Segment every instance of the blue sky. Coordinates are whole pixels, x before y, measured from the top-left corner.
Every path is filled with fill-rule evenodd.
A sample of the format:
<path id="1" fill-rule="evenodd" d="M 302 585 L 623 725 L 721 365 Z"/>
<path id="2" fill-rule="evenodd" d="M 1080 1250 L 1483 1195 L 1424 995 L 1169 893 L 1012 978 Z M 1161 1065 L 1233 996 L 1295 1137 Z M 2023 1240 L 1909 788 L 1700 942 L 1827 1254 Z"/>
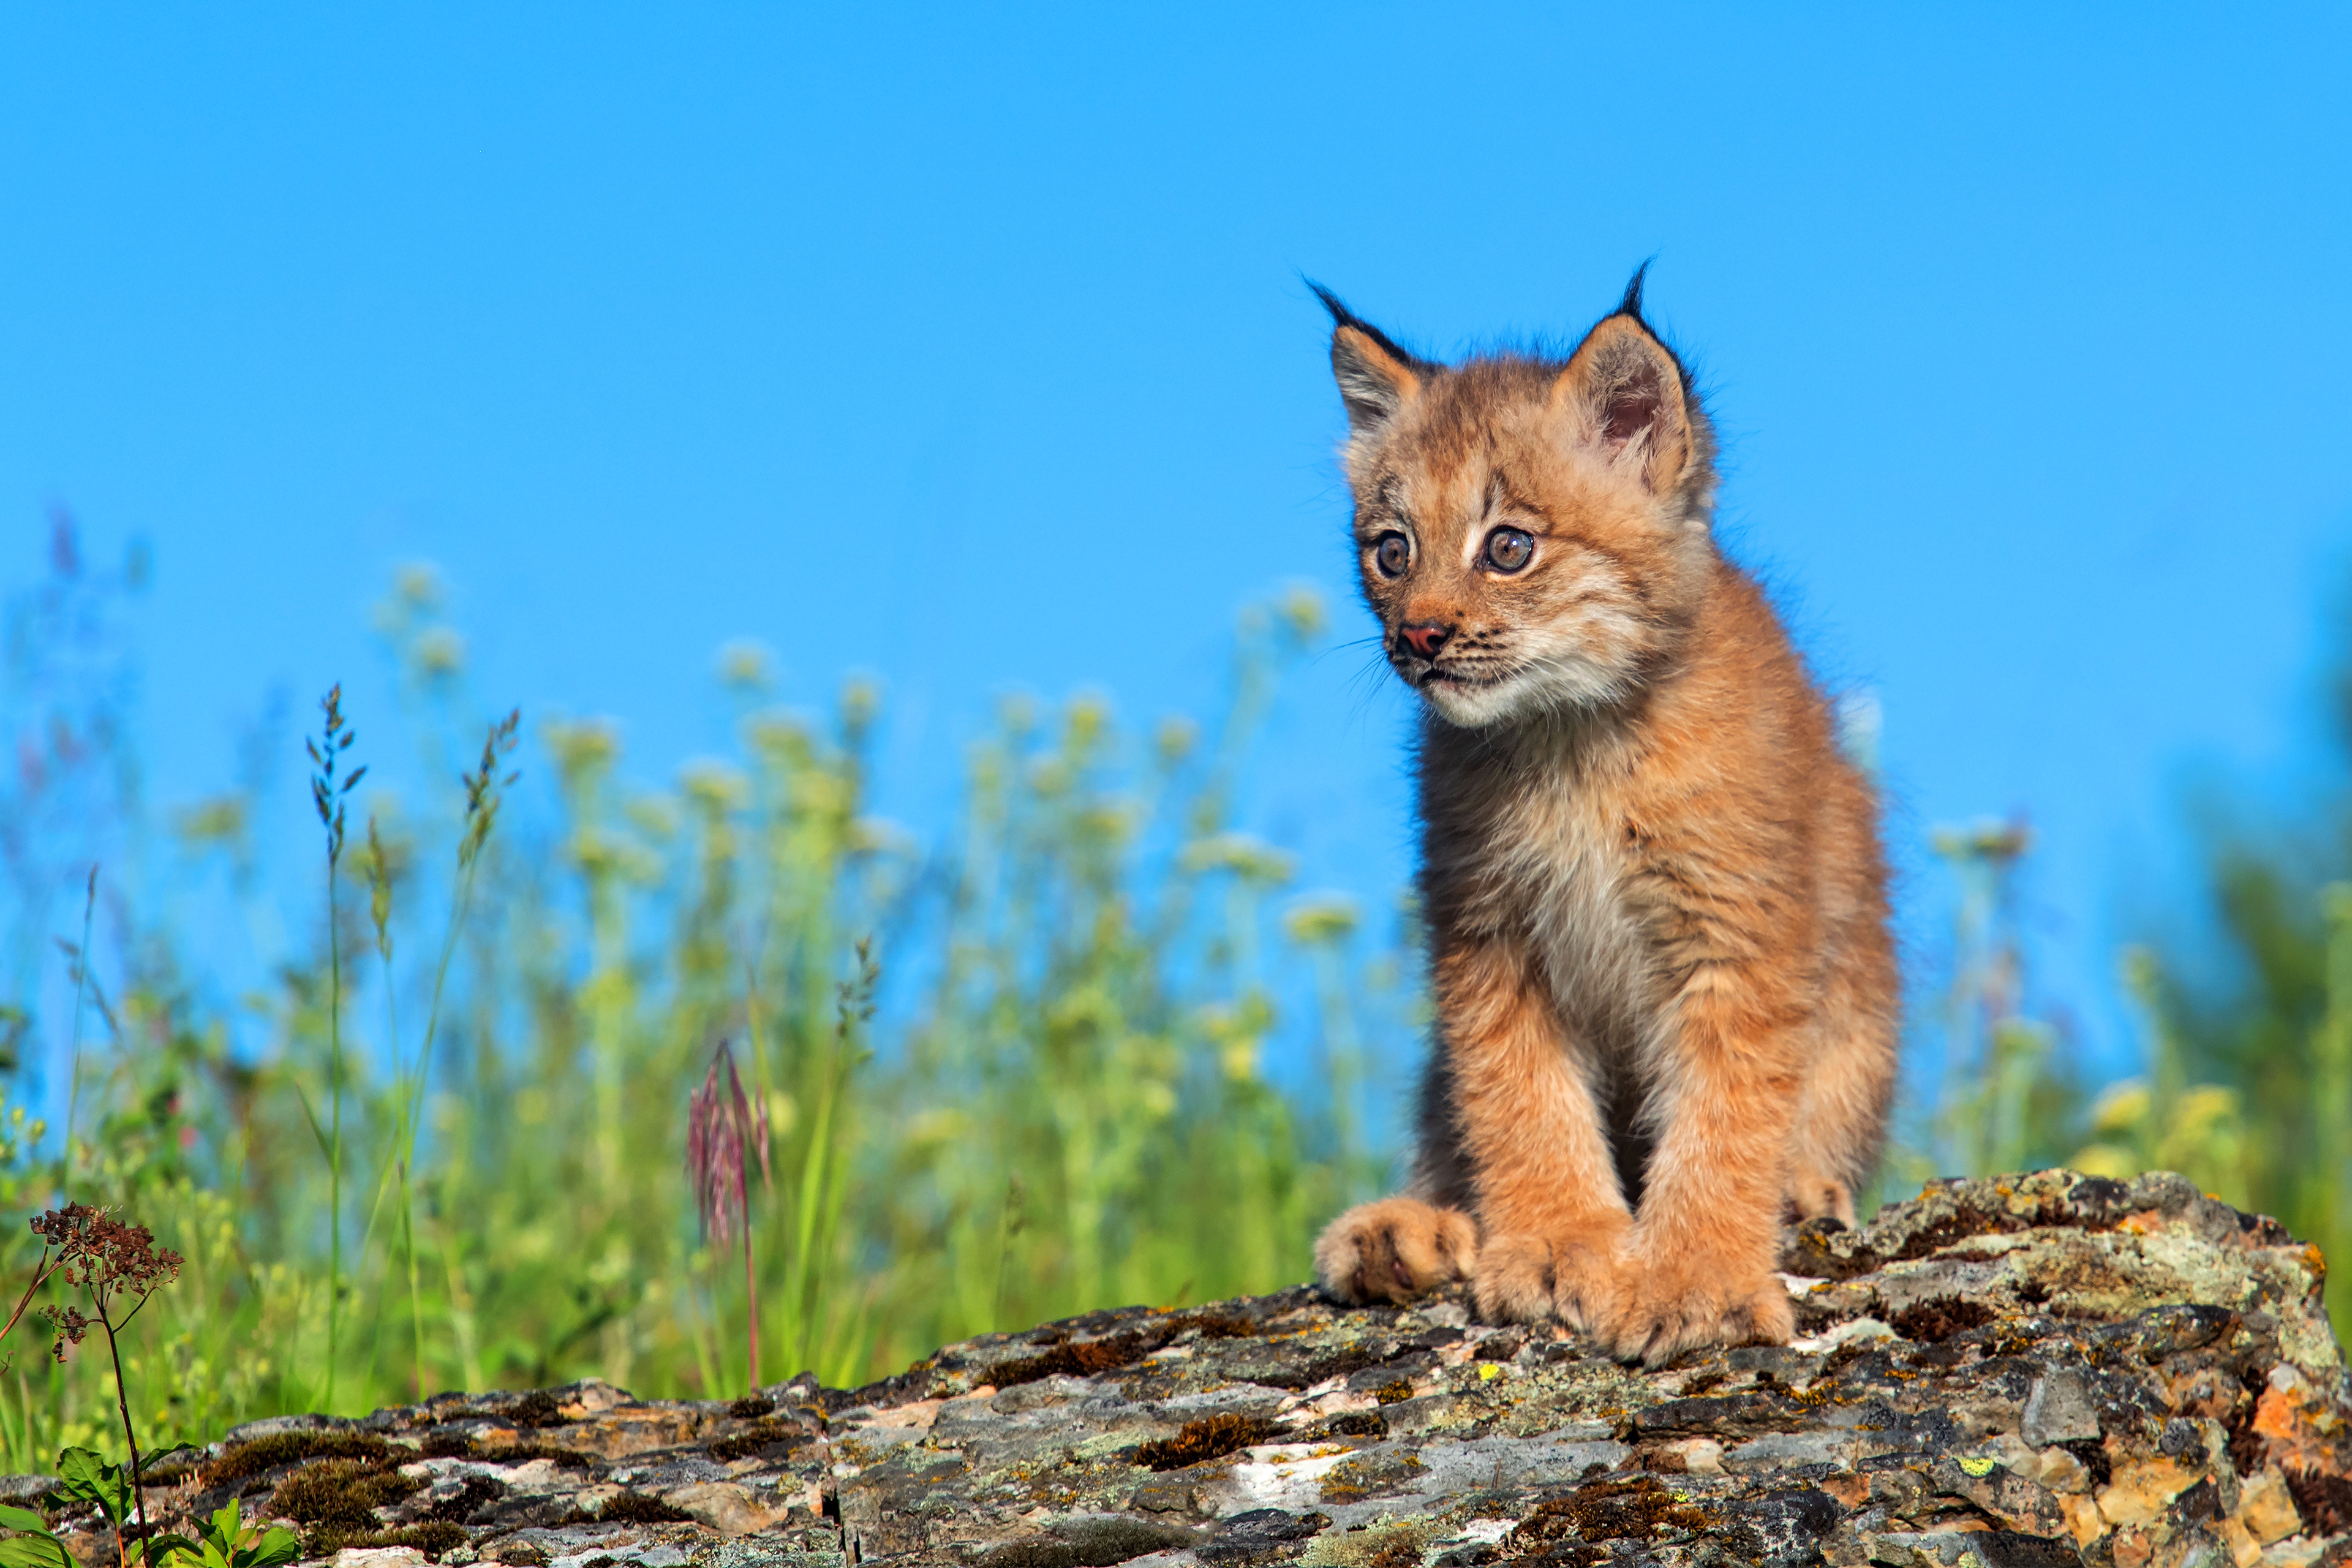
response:
<path id="1" fill-rule="evenodd" d="M 1826 679 L 1876 695 L 1909 921 L 1929 931 L 1943 890 L 1916 847 L 1929 824 L 2023 809 L 2042 835 L 2033 891 L 2051 992 L 2084 1013 L 2091 1047 L 2117 1049 L 2114 946 L 2185 889 L 2180 792 L 2200 772 L 2291 795 L 2323 761 L 2308 689 L 2350 524 L 2352 28 L 2342 10 L 2154 7 L 863 7 L 350 6 L 13 7 L 0 26 L 0 583 L 37 574 L 49 504 L 70 503 L 100 551 L 152 540 L 158 574 L 141 616 L 151 776 L 165 801 L 219 788 L 263 693 L 349 680 L 362 714 L 386 700 L 365 612 L 399 561 L 436 560 L 454 584 L 483 700 L 621 718 L 641 777 L 723 742 L 711 658 L 730 637 L 765 639 L 807 702 L 856 668 L 889 689 L 885 805 L 924 823 L 997 692 L 1105 687 L 1134 718 L 1210 706 L 1235 608 L 1287 581 L 1323 584 L 1341 637 L 1360 636 L 1331 451 L 1342 424 L 1304 269 L 1424 351 L 1582 329 L 1652 255 L 1652 313 L 1700 365 L 1727 441 L 1726 538 L 1771 582 Z M 1383 898 L 1407 870 L 1402 699 L 1341 651 L 1307 669 L 1288 695 L 1257 815 L 1318 882 Z"/>

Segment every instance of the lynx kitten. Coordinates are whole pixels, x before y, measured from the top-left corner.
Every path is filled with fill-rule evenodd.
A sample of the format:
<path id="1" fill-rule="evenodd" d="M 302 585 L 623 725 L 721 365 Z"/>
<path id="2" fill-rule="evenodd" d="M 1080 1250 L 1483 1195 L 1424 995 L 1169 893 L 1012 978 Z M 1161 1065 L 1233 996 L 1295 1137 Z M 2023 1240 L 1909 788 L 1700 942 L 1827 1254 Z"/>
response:
<path id="1" fill-rule="evenodd" d="M 1786 1216 L 1853 1218 L 1853 1193 L 1877 1154 L 1895 1068 L 1897 988 L 1871 789 L 1838 751 L 1831 715 L 1761 591 L 1714 542 L 1712 432 L 1680 362 L 1643 320 L 1639 272 L 1622 300 L 1564 362 L 1506 353 L 1447 366 L 1413 356 L 1318 288 L 1335 321 L 1330 353 L 1352 432 L 1344 448 L 1364 593 L 1396 673 L 1423 699 L 1417 761 L 1421 870 L 1438 1026 L 1420 1104 L 1418 1158 L 1405 1193 L 1345 1212 L 1315 1247 L 1321 1281 L 1344 1300 L 1400 1300 L 1463 1279 L 1489 1321 L 1563 1320 L 1654 1365 L 1689 1345 L 1790 1337 L 1790 1300 L 1772 1271 Z"/>

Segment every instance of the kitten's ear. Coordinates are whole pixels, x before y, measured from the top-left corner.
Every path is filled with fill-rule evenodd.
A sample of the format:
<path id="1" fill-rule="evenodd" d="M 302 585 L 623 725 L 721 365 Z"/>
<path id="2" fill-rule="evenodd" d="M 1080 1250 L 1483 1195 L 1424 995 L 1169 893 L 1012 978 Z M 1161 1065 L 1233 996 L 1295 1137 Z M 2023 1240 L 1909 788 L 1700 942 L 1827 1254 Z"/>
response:
<path id="1" fill-rule="evenodd" d="M 1638 461 L 1644 484 L 1654 493 L 1670 493 L 1680 487 L 1692 467 L 1696 443 L 1685 382 L 1679 363 L 1642 318 L 1641 308 L 1644 265 L 1634 276 L 1618 310 L 1593 328 L 1571 357 L 1552 388 L 1551 402 L 1573 419 L 1579 439 Z"/>
<path id="2" fill-rule="evenodd" d="M 1309 284 L 1333 318 L 1334 329 L 1329 355 L 1353 432 L 1360 437 L 1381 427 L 1419 393 L 1422 378 L 1432 367 L 1401 348 L 1383 332 L 1354 315 L 1329 289 L 1309 280 Z"/>

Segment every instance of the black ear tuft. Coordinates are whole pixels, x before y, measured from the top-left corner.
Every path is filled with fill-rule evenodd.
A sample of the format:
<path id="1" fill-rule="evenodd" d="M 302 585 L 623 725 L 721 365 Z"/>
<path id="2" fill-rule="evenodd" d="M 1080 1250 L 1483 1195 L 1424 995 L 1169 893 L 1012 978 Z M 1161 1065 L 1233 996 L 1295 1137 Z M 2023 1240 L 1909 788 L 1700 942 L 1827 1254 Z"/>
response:
<path id="1" fill-rule="evenodd" d="M 1334 328 L 1350 328 L 1365 335 L 1383 352 L 1417 374 L 1423 374 L 1436 367 L 1402 348 L 1380 329 L 1353 313 L 1331 289 L 1302 274 L 1302 279 L 1317 296 L 1332 317 Z"/>
<path id="2" fill-rule="evenodd" d="M 1332 316 L 1331 365 L 1353 430 L 1360 437 L 1381 427 L 1417 393 L 1422 380 L 1440 368 L 1410 353 L 1376 328 L 1354 314 L 1328 289 L 1308 278 L 1305 279 Z"/>
<path id="3" fill-rule="evenodd" d="M 1555 403 L 1572 409 L 1581 436 L 1614 456 L 1639 447 L 1643 479 L 1654 494 L 1679 490 L 1696 469 L 1705 468 L 1710 455 L 1702 416 L 1691 398 L 1681 363 L 1640 315 L 1648 262 L 1634 272 L 1618 309 L 1593 326 L 1560 372 L 1552 395 Z"/>
<path id="4" fill-rule="evenodd" d="M 1643 299 L 1646 272 L 1654 260 L 1654 257 L 1640 264 L 1628 284 L 1615 313 L 1629 316 L 1646 326 L 1643 317 Z"/>

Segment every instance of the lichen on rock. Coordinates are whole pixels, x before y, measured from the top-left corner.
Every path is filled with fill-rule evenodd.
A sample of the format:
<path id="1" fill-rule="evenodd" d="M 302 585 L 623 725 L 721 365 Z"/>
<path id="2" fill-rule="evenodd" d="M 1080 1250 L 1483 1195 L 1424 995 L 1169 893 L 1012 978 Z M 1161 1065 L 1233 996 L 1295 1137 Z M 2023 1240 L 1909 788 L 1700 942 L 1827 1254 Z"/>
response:
<path id="1" fill-rule="evenodd" d="M 2242 1215 L 2168 1174 L 2117 1182 L 2049 1171 L 2012 1179 L 1940 1183 L 1853 1230 L 1808 1226 L 1783 1259 L 1801 1336 L 1793 1344 L 1694 1352 L 1654 1372 L 1622 1366 L 1565 1332 L 1475 1324 L 1462 1300 L 1345 1310 L 1307 1287 L 1181 1311 L 1127 1309 L 948 1346 L 908 1372 L 852 1392 L 795 1380 L 737 1403 L 642 1402 L 598 1382 L 522 1395 L 448 1396 L 354 1421 L 287 1418 L 242 1429 L 163 1478 L 174 1512 L 211 1509 L 234 1494 L 302 1528 L 312 1552 L 362 1568 L 434 1561 L 602 1568 L 829 1568 L 879 1561 L 991 1568 L 1478 1568 L 1499 1563 L 1886 1564 L 1888 1568 L 2332 1568 L 2352 1554 L 2352 1395 L 2321 1301 L 2323 1260 L 2270 1220 Z"/>

